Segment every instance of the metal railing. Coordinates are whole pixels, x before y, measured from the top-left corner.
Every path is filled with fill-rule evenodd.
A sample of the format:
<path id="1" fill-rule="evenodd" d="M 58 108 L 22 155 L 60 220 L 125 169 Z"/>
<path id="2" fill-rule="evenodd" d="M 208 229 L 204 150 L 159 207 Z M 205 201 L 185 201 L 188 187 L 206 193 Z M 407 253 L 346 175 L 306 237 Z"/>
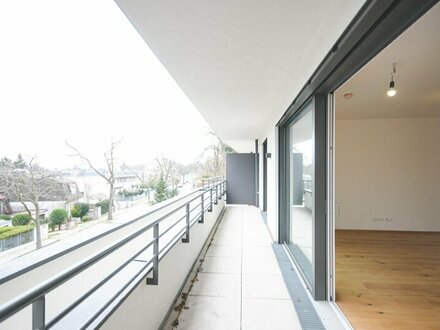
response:
<path id="1" fill-rule="evenodd" d="M 44 330 L 52 327 L 75 308 L 105 284 L 130 263 L 134 261 L 144 263 L 142 267 L 106 303 L 93 313 L 84 323 L 83 327 L 90 325 L 112 302 L 119 295 L 133 283 L 144 271 L 147 285 L 159 285 L 159 271 L 160 261 L 173 246 L 182 238 L 182 243 L 190 243 L 190 227 L 196 223 L 204 223 L 205 213 L 212 212 L 213 208 L 226 192 L 226 180 L 215 177 L 215 182 L 208 187 L 179 198 L 176 202 L 188 197 L 184 203 L 172 209 L 157 219 L 145 225 L 108 246 L 41 283 L 35 286 L 0 306 L 0 323 L 32 304 L 32 329 Z M 109 274 L 71 304 L 65 308 L 48 322 L 46 322 L 46 304 L 45 299 L 46 295 L 59 286 L 104 258 L 151 229 L 153 233 L 153 239 L 126 260 Z M 161 238 L 183 221 L 185 225 L 160 250 L 159 243 Z M 178 219 L 161 233 L 159 225 L 184 208 L 184 215 Z M 153 254 L 150 260 L 138 260 L 137 258 L 150 247 L 153 247 Z M 163 207 L 149 213 L 129 222 L 141 220 Z M 191 204 L 197 202 L 196 206 Z M 148 277 L 151 273 L 153 277 Z"/>
<path id="2" fill-rule="evenodd" d="M 214 177 L 212 178 L 202 179 L 202 188 L 204 189 L 209 188 L 213 186 L 214 186 L 220 182 L 222 182 L 224 179 L 224 177 Z"/>
<path id="3" fill-rule="evenodd" d="M 304 192 L 308 192 L 311 193 L 312 191 L 312 187 L 313 189 L 312 185 L 313 183 L 312 179 L 307 179 L 309 178 L 305 179 L 304 177 L 303 182 L 303 190 Z"/>

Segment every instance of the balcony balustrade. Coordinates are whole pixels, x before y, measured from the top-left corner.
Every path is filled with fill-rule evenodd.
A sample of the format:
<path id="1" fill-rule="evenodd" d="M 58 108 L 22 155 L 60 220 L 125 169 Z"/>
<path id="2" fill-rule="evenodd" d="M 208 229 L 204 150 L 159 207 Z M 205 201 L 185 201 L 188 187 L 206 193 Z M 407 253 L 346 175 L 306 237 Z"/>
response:
<path id="1" fill-rule="evenodd" d="M 112 229 L 71 246 L 58 245 L 56 249 L 45 248 L 34 252 L 35 258 L 29 262 L 29 255 L 9 264 L 0 271 L 0 289 L 2 293 L 0 300 L 0 329 L 66 329 L 95 328 L 103 325 L 115 311 L 130 301 L 129 296 L 135 294 L 139 288 L 148 287 L 147 291 L 160 292 L 159 287 L 174 287 L 174 292 L 163 292 L 159 308 L 152 308 L 148 327 L 157 328 L 168 311 L 164 306 L 171 305 L 209 234 L 225 206 L 226 183 L 224 179 L 217 178 L 207 182 L 206 187 L 156 205 L 151 211 L 124 222 Z M 147 296 L 145 300 L 154 305 L 159 301 Z M 180 255 L 176 260 L 171 260 Z"/>

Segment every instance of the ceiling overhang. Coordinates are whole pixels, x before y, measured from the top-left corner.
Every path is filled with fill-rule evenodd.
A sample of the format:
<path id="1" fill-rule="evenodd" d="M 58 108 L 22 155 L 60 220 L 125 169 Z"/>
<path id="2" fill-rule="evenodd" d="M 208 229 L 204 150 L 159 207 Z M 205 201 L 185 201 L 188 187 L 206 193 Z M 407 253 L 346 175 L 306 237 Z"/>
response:
<path id="1" fill-rule="evenodd" d="M 270 125 L 274 125 L 290 104 L 363 4 L 365 0 L 333 0 L 297 1 L 290 0 L 272 1 L 231 0 L 219 1 L 194 0 L 188 1 L 162 0 L 115 0 L 120 7 L 161 62 L 218 136 L 231 140 L 251 140 L 261 137 Z"/>

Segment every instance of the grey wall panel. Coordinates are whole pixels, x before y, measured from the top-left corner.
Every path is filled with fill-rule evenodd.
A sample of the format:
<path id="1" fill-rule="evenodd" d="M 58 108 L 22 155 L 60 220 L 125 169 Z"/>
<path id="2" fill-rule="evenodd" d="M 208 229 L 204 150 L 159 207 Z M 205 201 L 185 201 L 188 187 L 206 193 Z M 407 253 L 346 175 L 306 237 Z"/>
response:
<path id="1" fill-rule="evenodd" d="M 232 153 L 226 155 L 226 168 L 227 190 L 227 204 L 243 204 L 256 205 L 256 182 L 255 178 L 256 172 L 255 173 L 256 154 Z"/>

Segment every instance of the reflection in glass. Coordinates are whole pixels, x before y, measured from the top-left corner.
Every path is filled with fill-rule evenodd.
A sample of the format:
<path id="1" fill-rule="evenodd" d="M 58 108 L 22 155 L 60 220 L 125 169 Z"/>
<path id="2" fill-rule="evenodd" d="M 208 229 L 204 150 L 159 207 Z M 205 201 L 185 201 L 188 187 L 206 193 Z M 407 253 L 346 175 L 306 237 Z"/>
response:
<path id="1" fill-rule="evenodd" d="M 289 247 L 297 263 L 310 283 L 312 283 L 313 237 L 313 154 L 314 150 L 313 131 L 313 119 L 311 109 L 308 109 L 301 118 L 294 123 L 290 128 L 290 148 L 291 152 L 290 159 L 290 238 Z"/>

